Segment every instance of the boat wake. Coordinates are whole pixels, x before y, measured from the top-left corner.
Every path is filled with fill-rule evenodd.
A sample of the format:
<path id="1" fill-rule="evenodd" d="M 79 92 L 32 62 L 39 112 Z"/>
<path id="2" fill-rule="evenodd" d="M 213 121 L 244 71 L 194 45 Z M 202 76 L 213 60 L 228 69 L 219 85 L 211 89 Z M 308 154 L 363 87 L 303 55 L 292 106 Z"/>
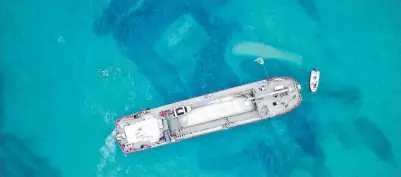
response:
<path id="1" fill-rule="evenodd" d="M 100 151 L 102 155 L 102 157 L 99 164 L 97 166 L 97 172 L 96 176 L 99 177 L 103 177 L 104 175 L 104 171 L 103 171 L 106 166 L 107 165 L 115 162 L 116 148 L 115 142 L 114 137 L 113 139 L 115 133 L 114 132 L 107 136 L 106 140 L 105 138 L 105 143 L 100 149 Z M 116 173 L 114 171 L 114 169 L 112 173 Z M 110 176 L 109 174 L 105 176 Z"/>
<path id="2" fill-rule="evenodd" d="M 262 43 L 250 42 L 242 42 L 236 45 L 235 45 L 232 51 L 233 54 L 238 55 L 245 55 L 255 57 L 262 57 L 268 59 L 276 58 L 277 59 L 283 59 L 294 63 L 300 65 L 302 64 L 302 57 L 298 54 L 287 51 L 282 50 Z"/>

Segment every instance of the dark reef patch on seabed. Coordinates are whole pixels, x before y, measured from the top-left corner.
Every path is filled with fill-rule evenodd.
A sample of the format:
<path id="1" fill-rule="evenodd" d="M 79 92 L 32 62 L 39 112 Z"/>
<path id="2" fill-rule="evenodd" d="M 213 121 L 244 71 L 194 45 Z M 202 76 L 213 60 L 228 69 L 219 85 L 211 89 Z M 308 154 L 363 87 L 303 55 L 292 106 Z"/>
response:
<path id="1" fill-rule="evenodd" d="M 100 18 L 94 21 L 92 29 L 94 33 L 99 36 L 104 36 L 110 33 L 115 33 L 115 31 L 118 27 L 123 19 L 132 14 L 131 20 L 135 20 L 135 16 L 140 16 L 147 13 L 152 13 L 156 4 L 150 0 L 143 1 L 141 0 L 110 0 L 107 8 L 103 12 Z M 161 0 L 160 3 L 164 3 Z"/>
<path id="2" fill-rule="evenodd" d="M 1 177 L 60 177 L 62 176 L 60 171 L 49 164 L 47 160 L 40 157 L 33 152 L 28 146 L 24 144 L 23 140 L 14 135 L 10 134 L 2 134 L 0 141 L 0 163 L 1 167 L 0 170 Z"/>
<path id="3" fill-rule="evenodd" d="M 331 124 L 331 127 L 338 139 L 342 146 L 347 149 L 356 148 L 367 148 L 373 152 L 379 160 L 389 164 L 396 168 L 397 168 L 395 161 L 391 143 L 377 125 L 373 121 L 366 117 L 359 116 L 353 121 L 351 121 L 352 125 L 343 124 L 334 120 Z"/>
<path id="4" fill-rule="evenodd" d="M 117 16 L 120 20 L 111 24 L 101 25 L 102 26 L 112 25 L 113 29 L 112 34 L 118 43 L 120 44 L 125 55 L 132 60 L 147 77 L 155 87 L 156 91 L 166 98 L 165 102 L 172 102 L 178 99 L 183 99 L 190 96 L 190 91 L 181 80 L 179 80 L 178 75 L 173 66 L 161 58 L 153 51 L 152 46 L 153 43 L 169 23 L 176 19 L 182 12 L 182 5 L 173 3 L 168 3 L 164 0 L 159 3 L 147 4 L 147 10 L 152 11 L 148 13 L 126 12 L 127 14 L 120 12 L 116 12 L 108 14 L 106 13 L 102 16 Z M 110 3 L 108 9 L 116 9 L 112 6 L 119 6 L 118 3 Z M 108 30 L 99 28 L 94 30 L 97 31 Z M 95 22 L 98 23 L 110 23 L 107 21 Z M 102 32 L 107 33 L 107 31 Z"/>
<path id="5" fill-rule="evenodd" d="M 160 94 L 165 97 L 167 103 L 202 94 L 211 90 L 223 89 L 231 86 L 237 82 L 223 78 L 232 75 L 231 79 L 238 80 L 230 69 L 223 60 L 224 51 L 231 30 L 236 26 L 227 24 L 215 18 L 212 24 L 206 9 L 200 2 L 176 1 L 172 3 L 168 1 L 161 1 L 157 3 L 145 1 L 138 9 L 131 12 L 124 6 L 135 5 L 136 1 L 119 3 L 115 1 L 112 1 L 99 19 L 95 21 L 93 26 L 94 32 L 100 36 L 111 32 L 115 39 L 122 47 L 124 52 L 139 68 L 150 80 Z M 190 14 L 205 30 L 211 39 L 205 49 L 198 55 L 200 61 L 195 70 L 199 71 L 192 80 L 185 83 L 179 78 L 176 66 L 172 66 L 163 59 L 158 56 L 153 49 L 153 43 L 172 22 L 185 13 Z M 176 84 L 181 88 L 175 93 L 171 93 L 172 90 L 176 90 Z M 204 83 L 201 89 L 198 81 L 203 79 Z M 205 61 L 209 61 L 214 64 L 212 68 Z M 217 6 L 225 3 L 225 1 L 213 4 Z M 214 83 L 217 81 L 221 83 L 217 88 Z M 216 77 L 211 79 L 207 79 L 211 74 Z M 218 67 L 222 69 L 216 69 Z"/>
<path id="6" fill-rule="evenodd" d="M 200 95 L 214 91 L 225 89 L 234 86 L 240 85 L 239 80 L 232 69 L 227 64 L 224 59 L 224 55 L 228 41 L 231 36 L 231 32 L 237 27 L 237 24 L 229 24 L 215 17 L 212 23 L 210 20 L 211 19 L 207 11 L 207 7 L 202 6 L 201 1 L 188 1 L 187 4 L 188 11 L 195 20 L 204 28 L 210 39 L 205 48 L 200 52 L 197 67 L 197 71 L 192 82 L 188 84 L 192 90 L 196 90 L 194 96 Z M 225 4 L 228 0 L 224 0 L 220 1 L 216 1 L 213 5 L 219 6 Z M 203 86 L 200 87 L 199 80 L 203 80 L 205 82 Z"/>
<path id="7" fill-rule="evenodd" d="M 237 153 L 229 155 L 221 155 L 216 157 L 204 156 L 204 152 L 200 152 L 199 159 L 199 166 L 205 169 L 221 171 L 241 168 L 249 165 L 259 163 L 265 171 L 264 175 L 269 176 L 290 176 L 295 169 L 301 169 L 308 172 L 315 177 L 332 176 L 325 164 L 325 155 L 321 147 L 317 133 L 314 128 L 318 122 L 314 122 L 316 117 L 307 118 L 303 115 L 310 115 L 311 111 L 309 106 L 305 106 L 292 113 L 275 119 L 270 119 L 255 123 L 252 128 L 258 127 L 258 131 L 262 132 L 260 139 L 256 139 L 248 143 L 246 147 Z M 237 127 L 235 131 L 239 131 L 244 128 L 250 128 L 250 127 Z M 243 133 L 245 130 L 241 130 Z"/>
<path id="8" fill-rule="evenodd" d="M 342 146 L 347 149 L 360 147 L 362 145 L 369 149 L 381 160 L 395 167 L 396 167 L 394 156 L 392 151 L 391 144 L 377 125 L 373 121 L 366 117 L 357 116 L 356 119 L 349 119 L 351 125 L 344 123 L 336 121 L 331 122 L 331 127 L 333 130 Z M 357 115 L 359 110 L 359 109 L 362 104 L 362 97 L 361 90 L 354 86 L 345 85 L 341 84 L 338 84 L 334 87 L 325 87 L 320 90 L 320 96 L 324 98 L 339 100 L 339 104 L 344 104 L 349 109 L 353 109 Z"/>
<path id="9" fill-rule="evenodd" d="M 292 115 L 288 115 L 285 117 L 268 120 L 266 124 L 266 133 L 272 134 L 275 137 L 268 143 L 264 142 L 258 146 L 258 155 L 261 159 L 266 171 L 266 176 L 291 176 L 291 173 L 296 169 L 301 169 L 307 172 L 314 177 L 329 177 L 331 175 L 324 163 L 324 155 L 317 141 L 315 133 L 309 129 L 302 129 L 301 126 L 298 132 L 304 135 L 310 135 L 308 136 L 298 137 L 293 134 L 287 125 L 286 119 Z M 274 152 L 272 157 L 270 150 L 270 146 Z M 295 114 L 291 117 L 297 118 Z M 307 143 L 312 143 L 312 145 L 308 145 Z M 296 146 L 298 144 L 300 148 Z"/>
<path id="10" fill-rule="evenodd" d="M 298 0 L 298 3 L 302 6 L 306 13 L 312 20 L 316 21 L 317 24 L 321 25 L 322 21 L 318 11 L 315 4 L 314 0 Z"/>
<path id="11" fill-rule="evenodd" d="M 283 120 L 293 138 L 300 147 L 302 151 L 316 159 L 320 163 L 325 163 L 326 157 L 321 146 L 319 140 L 318 133 L 315 128 L 319 126 L 318 117 L 314 113 L 313 108 L 307 102 L 303 102 L 300 106 L 287 116 Z"/>
<path id="12" fill-rule="evenodd" d="M 196 96 L 236 86 L 240 85 L 239 80 L 232 69 L 232 68 L 227 65 L 223 59 L 222 49 L 223 45 L 219 46 L 219 44 L 212 44 L 213 47 L 207 47 L 201 54 L 201 58 L 197 65 L 197 69 L 194 80 L 190 86 L 193 90 L 197 90 L 193 93 Z"/>
<path id="13" fill-rule="evenodd" d="M 358 118 L 354 123 L 355 129 L 357 133 L 361 136 L 362 140 L 362 141 L 366 147 L 373 151 L 374 154 L 381 160 L 387 163 L 396 167 L 396 165 L 393 154 L 391 144 L 377 125 L 368 118 L 366 117 L 358 117 Z"/>
<path id="14" fill-rule="evenodd" d="M 353 130 L 353 127 L 347 127 L 347 124 L 345 125 L 341 123 L 338 121 L 332 121 L 329 126 L 330 130 L 332 130 L 340 144 L 346 149 L 349 149 L 358 147 L 361 144 L 356 140 L 359 139 L 355 136 L 357 136 Z"/>
<path id="15" fill-rule="evenodd" d="M 327 98 L 336 99 L 349 106 L 352 106 L 355 110 L 359 109 L 362 103 L 362 99 L 361 101 L 362 96 L 360 88 L 351 85 L 339 84 L 333 85 L 335 84 L 331 84 L 321 88 L 319 95 L 321 95 L 321 97 Z"/>
<path id="16" fill-rule="evenodd" d="M 149 48 L 144 47 L 142 50 L 134 52 L 129 50 L 125 51 L 125 55 L 132 59 L 138 67 L 143 72 L 153 85 L 158 93 L 165 93 L 160 95 L 165 97 L 164 98 L 167 103 L 176 101 L 176 99 L 184 99 L 190 97 L 190 92 L 184 83 L 179 80 L 177 73 L 173 70 L 165 69 L 168 68 L 173 68 L 173 66 L 165 61 L 161 59 L 155 54 L 153 50 L 146 50 Z M 182 88 L 181 90 L 177 90 L 176 87 Z"/>
<path id="17" fill-rule="evenodd" d="M 186 8 L 183 4 L 177 3 L 173 3 L 166 1 L 161 1 L 158 3 L 152 4 L 147 13 L 143 13 L 139 14 L 135 12 L 135 11 L 125 16 L 121 17 L 122 19 L 116 27 L 116 31 L 113 31 L 113 35 L 117 41 L 125 47 L 129 47 L 134 44 L 140 43 L 143 46 L 140 49 L 147 47 L 152 50 L 152 45 L 154 41 L 158 39 L 161 33 L 175 20 L 181 15 L 186 12 Z M 130 49 L 135 51 L 135 47 Z"/>
<path id="18" fill-rule="evenodd" d="M 291 136 L 302 152 L 314 159 L 311 163 L 303 160 L 297 162 L 297 168 L 303 169 L 308 172 L 313 176 L 319 177 L 322 176 L 331 176 L 331 172 L 330 172 L 325 164 L 326 160 L 326 156 L 320 144 L 322 139 L 324 138 L 320 131 L 319 131 L 322 125 L 319 118 L 313 108 L 313 104 L 309 103 L 308 101 L 304 100 L 302 104 L 297 108 L 291 112 L 283 116 L 281 120 L 285 125 L 288 132 L 289 136 Z"/>
<path id="19" fill-rule="evenodd" d="M 4 133 L 3 129 L 5 118 L 3 114 L 3 109 L 4 103 L 2 98 L 4 86 L 5 82 L 2 74 L 0 72 L 0 177 L 61 177 L 60 171 L 52 166 L 44 159 L 36 155 L 28 146 L 24 144 L 23 140 L 14 135 Z"/>

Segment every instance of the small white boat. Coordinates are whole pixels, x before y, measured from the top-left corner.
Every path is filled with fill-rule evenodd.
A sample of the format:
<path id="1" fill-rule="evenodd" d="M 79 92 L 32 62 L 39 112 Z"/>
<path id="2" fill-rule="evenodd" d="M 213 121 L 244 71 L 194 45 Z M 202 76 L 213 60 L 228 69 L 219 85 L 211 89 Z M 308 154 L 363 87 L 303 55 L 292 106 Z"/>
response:
<path id="1" fill-rule="evenodd" d="M 319 86 L 320 75 L 320 71 L 316 70 L 318 69 L 313 69 L 310 74 L 309 87 L 310 91 L 312 92 L 316 92 Z"/>

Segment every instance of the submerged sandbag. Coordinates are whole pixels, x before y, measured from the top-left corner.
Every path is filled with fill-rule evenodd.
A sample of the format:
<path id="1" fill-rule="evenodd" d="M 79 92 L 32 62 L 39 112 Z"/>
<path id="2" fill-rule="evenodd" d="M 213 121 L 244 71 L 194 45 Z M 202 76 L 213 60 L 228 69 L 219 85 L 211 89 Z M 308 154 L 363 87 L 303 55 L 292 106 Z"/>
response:
<path id="1" fill-rule="evenodd" d="M 185 14 L 177 19 L 164 31 L 159 39 L 154 43 L 153 48 L 157 55 L 169 63 L 173 66 L 172 70 L 177 71 L 182 82 L 187 83 L 191 82 L 194 78 L 199 57 L 199 55 L 203 50 L 207 43 L 209 38 L 203 26 L 201 26 L 191 15 Z"/>
<path id="2" fill-rule="evenodd" d="M 180 66 L 188 65 L 193 66 L 196 62 L 196 55 L 201 52 L 209 39 L 209 38 L 203 26 L 199 25 L 197 21 L 190 15 L 184 14 L 176 20 L 164 31 L 159 39 L 155 42 L 153 47 L 156 52 L 159 56 L 167 61 L 179 69 Z"/>
<path id="3" fill-rule="evenodd" d="M 232 53 L 236 55 L 243 55 L 257 57 L 263 57 L 267 59 L 272 59 L 272 58 L 288 60 L 289 61 L 298 64 L 302 64 L 302 58 L 300 55 L 287 51 L 276 48 L 272 46 L 261 43 L 251 42 L 241 42 L 234 46 Z"/>
<path id="4" fill-rule="evenodd" d="M 254 81 L 259 80 L 263 77 L 272 77 L 277 76 L 288 75 L 289 70 L 298 73 L 298 70 L 301 69 L 301 74 L 304 71 L 302 67 L 303 60 L 301 56 L 292 52 L 282 50 L 272 46 L 261 43 L 247 41 L 243 41 L 241 35 L 234 32 L 231 41 L 227 47 L 226 52 L 224 57 L 226 62 L 232 69 L 241 82 L 245 83 Z M 262 65 L 254 61 L 258 57 L 264 57 L 264 64 Z M 292 77 L 297 77 L 297 74 L 295 75 L 290 75 Z M 303 78 L 301 76 L 295 79 Z M 268 73 L 268 76 L 265 74 Z"/>

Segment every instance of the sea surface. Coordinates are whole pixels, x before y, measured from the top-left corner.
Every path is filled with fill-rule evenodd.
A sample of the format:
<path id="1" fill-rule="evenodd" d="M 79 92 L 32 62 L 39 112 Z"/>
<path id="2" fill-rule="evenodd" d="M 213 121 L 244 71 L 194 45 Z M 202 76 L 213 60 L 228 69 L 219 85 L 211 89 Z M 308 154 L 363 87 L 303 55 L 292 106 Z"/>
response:
<path id="1" fill-rule="evenodd" d="M 0 177 L 151 177 L 155 176 L 180 177 L 247 177 L 401 177 L 401 1 L 393 0 L 173 0 L 1 0 L 0 5 Z M 116 118 L 149 107 L 153 107 L 274 76 L 292 76 L 302 84 L 304 101 L 296 110 L 283 116 L 192 139 L 175 144 L 126 155 L 117 148 L 111 134 Z M 318 92 L 310 94 L 307 84 L 309 72 L 313 67 L 321 70 L 321 82 Z M 263 66 L 253 61 L 258 57 L 266 57 Z"/>

